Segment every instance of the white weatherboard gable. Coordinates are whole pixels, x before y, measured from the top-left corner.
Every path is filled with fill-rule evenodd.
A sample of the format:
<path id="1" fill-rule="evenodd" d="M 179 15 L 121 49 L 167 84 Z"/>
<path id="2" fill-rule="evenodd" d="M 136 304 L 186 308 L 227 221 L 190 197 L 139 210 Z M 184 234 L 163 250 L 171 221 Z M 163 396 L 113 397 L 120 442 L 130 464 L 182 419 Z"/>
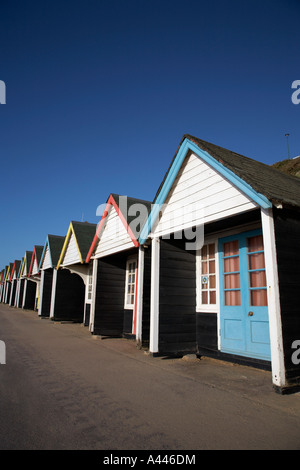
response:
<path id="1" fill-rule="evenodd" d="M 99 240 L 96 246 L 94 257 L 98 258 L 109 255 L 109 254 L 128 249 L 134 247 L 134 244 L 126 229 L 115 208 L 111 205 L 107 216 L 101 231 L 99 234 Z"/>
<path id="2" fill-rule="evenodd" d="M 65 266 L 81 262 L 80 255 L 78 251 L 77 244 L 75 238 L 74 233 L 72 232 L 69 239 L 64 255 L 61 265 Z"/>
<path id="3" fill-rule="evenodd" d="M 45 269 L 52 268 L 52 265 L 50 255 L 49 245 L 47 244 L 41 267 L 41 269 Z"/>
<path id="4" fill-rule="evenodd" d="M 32 271 L 32 275 L 38 274 L 38 263 L 36 257 L 34 259 Z"/>
<path id="5" fill-rule="evenodd" d="M 185 158 L 168 194 L 163 207 L 161 216 L 154 225 L 151 234 L 156 237 L 161 236 L 178 231 L 217 220 L 256 208 L 257 204 L 215 170 L 207 163 L 193 153 L 192 153 Z"/>

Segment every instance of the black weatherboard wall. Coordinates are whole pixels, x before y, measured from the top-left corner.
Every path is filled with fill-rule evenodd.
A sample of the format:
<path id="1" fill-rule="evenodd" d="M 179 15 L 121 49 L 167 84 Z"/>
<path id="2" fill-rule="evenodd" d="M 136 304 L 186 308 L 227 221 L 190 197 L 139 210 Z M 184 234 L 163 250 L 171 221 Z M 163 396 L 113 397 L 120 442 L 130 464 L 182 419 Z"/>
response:
<path id="1" fill-rule="evenodd" d="M 151 246 L 149 246 L 144 248 L 144 268 L 143 291 L 143 295 L 142 318 L 142 345 L 149 346 L 150 324 L 150 308 L 151 286 Z M 138 282 L 143 282 L 139 279 L 138 277 Z"/>
<path id="2" fill-rule="evenodd" d="M 300 324 L 299 301 L 300 271 L 300 252 L 299 248 L 300 234 L 300 212 L 295 210 L 281 209 L 274 209 L 275 232 L 277 256 L 279 282 L 281 315 L 283 339 L 284 357 L 286 372 L 286 378 L 289 384 L 300 384 L 300 364 L 294 364 L 292 358 L 295 351 L 292 347 L 293 342 L 300 339 Z"/>
<path id="3" fill-rule="evenodd" d="M 122 253 L 98 259 L 98 263 L 96 289 L 95 303 L 94 334 L 106 336 L 117 336 L 123 334 L 124 326 L 124 300 L 126 269 L 126 257 L 129 256 Z"/>
<path id="4" fill-rule="evenodd" d="M 41 316 L 48 317 L 49 317 L 50 313 L 51 297 L 52 289 L 53 271 L 54 270 L 50 269 L 44 271 L 43 290 L 43 294 L 40 300 L 42 302 L 41 309 Z"/>
<path id="5" fill-rule="evenodd" d="M 84 309 L 85 287 L 83 279 L 79 275 L 72 273 L 67 269 L 59 269 L 57 272 L 57 277 L 54 310 L 54 320 L 64 320 L 82 322 L 83 320 Z"/>
<path id="6" fill-rule="evenodd" d="M 159 302 L 159 354 L 183 354 L 196 352 L 196 271 L 195 252 L 186 250 L 185 247 L 185 240 L 175 240 L 174 238 L 170 240 L 161 240 L 160 245 L 160 279 Z"/>
<path id="7" fill-rule="evenodd" d="M 26 286 L 25 284 L 25 289 L 26 289 L 24 302 L 23 307 L 25 309 L 34 310 L 35 306 L 36 291 L 37 285 L 36 283 L 27 279 Z"/>

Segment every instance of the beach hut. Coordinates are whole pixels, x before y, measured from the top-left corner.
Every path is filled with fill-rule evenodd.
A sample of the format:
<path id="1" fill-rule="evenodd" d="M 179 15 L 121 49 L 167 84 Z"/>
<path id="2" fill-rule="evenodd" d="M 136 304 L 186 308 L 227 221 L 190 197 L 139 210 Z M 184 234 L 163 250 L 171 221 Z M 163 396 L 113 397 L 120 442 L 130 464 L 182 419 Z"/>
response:
<path id="1" fill-rule="evenodd" d="M 182 355 L 190 353 L 246 364 L 271 370 L 274 388 L 281 393 L 298 390 L 300 383 L 299 349 L 300 327 L 298 307 L 298 294 L 300 278 L 300 252 L 298 245 L 300 234 L 300 179 L 286 175 L 267 165 L 189 135 L 185 135 L 156 194 L 152 210 L 139 238 L 140 245 L 152 242 L 150 352 L 154 355 Z"/>
<path id="2" fill-rule="evenodd" d="M 3 303 L 9 304 L 7 303 L 9 303 L 11 288 L 11 282 L 10 277 L 11 279 L 11 274 L 13 266 L 13 263 L 9 263 L 5 275 L 5 279 L 3 299 Z"/>
<path id="3" fill-rule="evenodd" d="M 35 296 L 34 305 L 33 309 L 37 312 L 39 304 L 40 284 L 40 278 L 39 265 L 41 257 L 43 250 L 43 246 L 37 245 L 35 245 L 33 249 L 28 276 L 28 280 L 35 283 L 36 284 L 35 291 Z"/>
<path id="4" fill-rule="evenodd" d="M 150 302 L 150 249 L 140 246 L 138 239 L 141 229 L 150 211 L 151 203 L 143 200 L 115 194 L 111 194 L 108 200 L 86 260 L 88 262 L 93 261 L 93 275 L 91 279 L 90 296 L 91 304 L 90 329 L 93 334 L 100 336 L 125 336 L 129 338 L 134 338 L 140 343 L 149 341 L 149 324 Z M 144 314 L 142 322 L 141 315 L 142 310 Z"/>
<path id="5" fill-rule="evenodd" d="M 19 270 L 20 268 L 21 260 L 15 260 L 14 264 L 13 265 L 11 275 L 10 274 L 11 289 L 9 301 L 9 305 L 11 306 L 15 306 L 15 302 L 17 286 L 17 282 Z"/>
<path id="6" fill-rule="evenodd" d="M 28 280 L 28 275 L 30 267 L 33 251 L 26 251 L 24 255 L 20 270 L 18 281 L 17 292 L 17 299 L 16 306 L 19 308 L 30 309 L 34 309 L 35 302 L 36 286 L 35 282 Z"/>
<path id="7" fill-rule="evenodd" d="M 2 293 L 4 285 L 4 279 L 5 273 L 5 269 L 2 269 L 1 273 L 0 274 L 0 302 L 2 302 Z"/>
<path id="8" fill-rule="evenodd" d="M 40 261 L 39 269 L 41 277 L 39 306 L 38 311 L 39 316 L 44 317 L 49 317 L 50 315 L 51 297 L 52 291 L 53 273 L 59 259 L 65 238 L 64 236 L 48 235 L 45 242 L 42 255 Z"/>
<path id="9" fill-rule="evenodd" d="M 56 268 L 53 273 L 53 277 L 50 312 L 50 318 L 54 320 L 74 321 L 84 323 L 85 311 L 86 286 L 88 285 L 89 265 L 85 261 L 88 251 L 95 234 L 96 228 L 96 224 L 84 222 L 71 221 L 57 264 Z"/>

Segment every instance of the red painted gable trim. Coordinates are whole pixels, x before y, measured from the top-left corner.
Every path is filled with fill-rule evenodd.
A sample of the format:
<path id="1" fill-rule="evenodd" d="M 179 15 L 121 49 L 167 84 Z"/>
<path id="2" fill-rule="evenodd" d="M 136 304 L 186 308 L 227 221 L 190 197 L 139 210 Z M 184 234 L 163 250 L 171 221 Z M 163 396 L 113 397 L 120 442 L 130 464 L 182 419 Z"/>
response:
<path id="1" fill-rule="evenodd" d="M 10 279 L 9 279 L 11 282 L 14 273 L 15 267 L 15 262 L 12 268 L 12 271 L 10 277 Z"/>
<path id="2" fill-rule="evenodd" d="M 104 212 L 100 221 L 97 227 L 95 235 L 92 243 L 86 258 L 86 262 L 88 263 L 89 262 L 95 248 L 95 247 L 103 226 L 107 217 L 109 211 L 109 207 L 112 205 L 115 209 L 123 224 L 133 243 L 135 247 L 139 247 L 139 243 L 135 237 L 125 218 L 120 210 L 120 209 L 117 204 L 112 195 L 111 194 L 107 202 Z"/>
<path id="3" fill-rule="evenodd" d="M 29 270 L 28 277 L 32 276 L 31 275 L 31 273 L 33 266 L 35 256 L 36 258 L 35 248 L 34 248 L 31 260 L 30 268 Z"/>

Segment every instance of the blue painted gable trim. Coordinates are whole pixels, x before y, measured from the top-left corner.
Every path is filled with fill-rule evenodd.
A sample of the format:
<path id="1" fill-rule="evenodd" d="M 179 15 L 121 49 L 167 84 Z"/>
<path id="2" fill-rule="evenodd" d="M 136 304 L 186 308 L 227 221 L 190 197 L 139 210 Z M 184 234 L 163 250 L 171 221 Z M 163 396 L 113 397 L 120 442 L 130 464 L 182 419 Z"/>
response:
<path id="1" fill-rule="evenodd" d="M 141 232 L 139 239 L 139 243 L 141 244 L 145 243 L 159 214 L 161 208 L 165 201 L 188 151 L 190 150 L 200 158 L 221 174 L 229 181 L 251 199 L 261 207 L 265 209 L 272 207 L 272 203 L 263 195 L 257 192 L 247 183 L 233 172 L 216 160 L 208 153 L 200 148 L 190 140 L 186 138 L 180 147 L 172 165 L 168 173 L 162 188 L 156 199 L 149 216 Z"/>
<path id="2" fill-rule="evenodd" d="M 53 267 L 53 265 L 51 255 L 50 247 L 49 243 L 49 239 L 47 236 L 46 243 L 45 241 L 43 252 L 41 257 L 39 267 L 39 271 L 41 268 L 41 266 L 43 261 L 44 255 L 48 244 L 49 248 L 49 252 L 51 264 L 52 269 Z"/>

